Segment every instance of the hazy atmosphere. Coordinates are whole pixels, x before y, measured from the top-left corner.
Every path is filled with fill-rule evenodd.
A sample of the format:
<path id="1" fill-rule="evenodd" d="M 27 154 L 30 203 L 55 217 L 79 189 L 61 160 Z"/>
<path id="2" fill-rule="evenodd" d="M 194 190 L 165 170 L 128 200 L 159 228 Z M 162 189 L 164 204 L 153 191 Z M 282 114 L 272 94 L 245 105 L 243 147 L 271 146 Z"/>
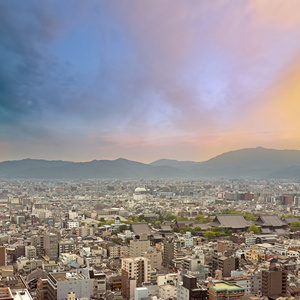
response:
<path id="1" fill-rule="evenodd" d="M 226 151 L 242 148 L 262 146 L 267 148 L 286 149 L 300 149 L 299 87 L 300 71 L 300 1 L 257 0 L 169 1 L 20 1 L 0 1 L 0 160 L 35 158 L 86 161 L 96 159 L 114 159 L 121 157 L 149 163 L 160 158 L 201 161 Z"/>

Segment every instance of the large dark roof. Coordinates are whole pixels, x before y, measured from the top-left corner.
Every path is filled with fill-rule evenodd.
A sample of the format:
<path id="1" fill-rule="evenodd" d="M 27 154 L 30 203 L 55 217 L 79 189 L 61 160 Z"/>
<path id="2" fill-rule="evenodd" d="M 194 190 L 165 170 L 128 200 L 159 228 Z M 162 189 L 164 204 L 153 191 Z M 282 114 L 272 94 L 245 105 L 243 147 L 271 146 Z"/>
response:
<path id="1" fill-rule="evenodd" d="M 289 224 L 291 224 L 291 222 L 299 222 L 299 219 L 296 217 L 292 217 L 290 218 L 284 218 L 285 221 Z"/>
<path id="2" fill-rule="evenodd" d="M 243 215 L 239 214 L 233 214 L 231 215 L 217 215 L 214 220 L 210 223 L 210 225 L 219 227 L 230 228 L 237 228 L 235 229 L 241 228 L 245 228 L 250 226 L 252 222 L 249 222 L 244 219 Z"/>
<path id="3" fill-rule="evenodd" d="M 263 215 L 259 217 L 257 221 L 259 222 L 261 219 L 263 227 L 264 226 L 270 226 L 279 227 L 287 225 L 287 223 L 281 220 L 278 216 L 272 215 Z"/>
<path id="4" fill-rule="evenodd" d="M 139 237 L 142 233 L 146 233 L 148 236 L 151 235 L 151 231 L 147 223 L 132 223 L 130 226 L 132 231 L 133 231 L 135 235 L 139 235 Z"/>

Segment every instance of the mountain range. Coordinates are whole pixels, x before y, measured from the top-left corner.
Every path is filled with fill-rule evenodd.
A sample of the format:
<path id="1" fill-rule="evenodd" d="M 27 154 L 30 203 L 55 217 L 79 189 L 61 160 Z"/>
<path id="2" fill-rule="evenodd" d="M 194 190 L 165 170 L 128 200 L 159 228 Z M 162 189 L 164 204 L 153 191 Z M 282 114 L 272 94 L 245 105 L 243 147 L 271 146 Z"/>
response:
<path id="1" fill-rule="evenodd" d="M 95 160 L 88 162 L 54 161 L 35 159 L 26 159 L 15 161 L 6 161 L 0 163 L 0 178 L 13 179 L 86 179 L 117 178 L 167 178 L 180 177 L 190 178 L 203 177 L 238 178 L 242 177 L 253 178 L 300 178 L 300 150 L 282 150 L 266 149 L 262 147 L 257 147 L 227 152 L 203 162 L 183 161 L 164 159 L 158 160 L 149 164 L 142 163 L 121 158 L 114 160 Z"/>

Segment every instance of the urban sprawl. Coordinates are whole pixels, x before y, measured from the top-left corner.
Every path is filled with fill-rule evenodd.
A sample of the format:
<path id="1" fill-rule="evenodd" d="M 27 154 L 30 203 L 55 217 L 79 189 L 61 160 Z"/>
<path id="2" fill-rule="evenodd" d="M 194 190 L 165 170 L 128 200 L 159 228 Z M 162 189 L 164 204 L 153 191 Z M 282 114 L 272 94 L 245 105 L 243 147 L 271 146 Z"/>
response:
<path id="1" fill-rule="evenodd" d="M 234 180 L 224 179 L 170 179 L 158 180 L 145 179 L 141 180 L 92 180 L 80 181 L 6 180 L 0 182 L 0 299 L 74 300 L 79 299 L 131 299 L 140 300 L 179 299 L 300 299 L 300 182 L 288 180 L 238 179 Z"/>

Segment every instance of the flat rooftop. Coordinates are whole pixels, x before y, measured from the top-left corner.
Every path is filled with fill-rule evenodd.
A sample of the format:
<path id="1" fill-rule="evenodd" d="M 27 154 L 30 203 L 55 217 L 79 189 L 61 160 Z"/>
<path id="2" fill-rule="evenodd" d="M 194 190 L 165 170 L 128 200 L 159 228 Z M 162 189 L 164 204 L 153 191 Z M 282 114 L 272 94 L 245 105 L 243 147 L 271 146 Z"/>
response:
<path id="1" fill-rule="evenodd" d="M 216 283 L 212 286 L 209 287 L 217 291 L 227 290 L 231 291 L 232 290 L 244 290 L 244 288 L 238 285 L 226 283 L 224 282 L 218 282 Z"/>
<path id="2" fill-rule="evenodd" d="M 66 281 L 77 280 L 88 279 L 84 274 L 72 273 L 51 273 L 52 277 L 57 281 Z"/>

